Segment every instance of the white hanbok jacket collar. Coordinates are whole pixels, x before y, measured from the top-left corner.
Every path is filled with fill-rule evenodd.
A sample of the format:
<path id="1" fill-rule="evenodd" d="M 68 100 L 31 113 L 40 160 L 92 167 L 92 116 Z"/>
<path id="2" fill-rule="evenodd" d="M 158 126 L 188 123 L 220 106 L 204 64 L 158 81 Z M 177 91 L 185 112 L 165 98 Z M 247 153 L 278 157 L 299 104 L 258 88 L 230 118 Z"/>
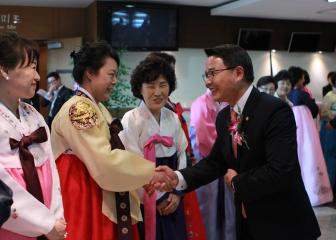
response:
<path id="1" fill-rule="evenodd" d="M 20 101 L 18 108 L 20 120 L 4 105 L 0 102 L 0 178 L 13 190 L 13 198 L 12 213 L 10 217 L 1 228 L 14 233 L 30 237 L 35 237 L 49 233 L 54 226 L 56 219 L 63 218 L 63 209 L 58 175 L 54 159 L 51 148 L 49 129 L 42 116 L 30 105 Z M 13 138 L 20 141 L 23 135 L 29 135 L 40 127 L 45 127 L 48 135 L 48 139 L 45 143 L 33 144 L 27 148 L 33 154 L 36 167 L 40 167 L 48 161 L 50 161 L 51 172 L 42 177 L 52 182 L 51 204 L 50 209 L 35 198 L 9 174 L 7 169 L 21 169 L 21 163 L 19 158 L 18 149 L 11 150 L 9 143 L 9 138 Z M 0 239 L 7 238 L 2 235 L 4 231 L 0 229 Z"/>
<path id="2" fill-rule="evenodd" d="M 177 151 L 179 165 L 178 169 L 186 167 L 186 159 L 185 152 L 188 144 L 182 128 L 177 115 L 173 112 L 165 107 L 161 109 L 160 123 L 157 121 L 144 102 L 142 102 L 139 106 L 125 114 L 122 120 L 122 122 L 124 129 L 119 135 L 127 150 L 143 155 L 144 150 L 144 146 L 148 139 L 155 134 L 159 134 L 161 136 L 169 136 L 173 137 L 173 146 L 169 148 L 159 144 L 156 145 L 156 157 L 166 157 L 171 156 Z"/>

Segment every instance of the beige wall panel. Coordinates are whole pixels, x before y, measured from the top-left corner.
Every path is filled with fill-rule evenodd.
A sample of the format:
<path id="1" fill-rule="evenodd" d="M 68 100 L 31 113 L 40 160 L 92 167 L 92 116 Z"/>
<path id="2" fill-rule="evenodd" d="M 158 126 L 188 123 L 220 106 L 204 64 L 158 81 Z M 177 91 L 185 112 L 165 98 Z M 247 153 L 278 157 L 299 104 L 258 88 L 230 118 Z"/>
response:
<path id="1" fill-rule="evenodd" d="M 70 56 L 70 53 L 74 50 L 78 51 L 82 44 L 82 38 L 80 37 L 74 37 L 76 38 L 71 38 L 55 39 L 55 41 L 58 41 L 62 43 L 63 47 L 59 49 L 49 49 L 48 52 L 48 72 L 54 71 L 58 71 L 60 74 L 63 84 L 72 89 L 74 81 L 73 80 L 72 76 L 73 62 Z"/>

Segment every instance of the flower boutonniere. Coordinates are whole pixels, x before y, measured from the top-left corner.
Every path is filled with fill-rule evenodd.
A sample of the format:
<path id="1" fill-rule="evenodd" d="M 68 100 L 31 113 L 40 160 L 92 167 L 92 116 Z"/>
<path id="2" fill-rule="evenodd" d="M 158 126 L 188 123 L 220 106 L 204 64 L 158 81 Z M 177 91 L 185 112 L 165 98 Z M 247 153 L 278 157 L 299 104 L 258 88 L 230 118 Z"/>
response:
<path id="1" fill-rule="evenodd" d="M 243 145 L 243 142 L 246 146 L 248 150 L 249 148 L 249 147 L 247 143 L 246 136 L 243 130 L 242 131 L 243 115 L 239 107 L 238 108 L 238 113 L 234 112 L 235 116 L 232 116 L 234 114 L 231 114 L 231 120 L 229 127 L 229 131 L 233 139 L 233 141 L 241 146 Z M 233 111 L 232 109 L 231 111 Z"/>

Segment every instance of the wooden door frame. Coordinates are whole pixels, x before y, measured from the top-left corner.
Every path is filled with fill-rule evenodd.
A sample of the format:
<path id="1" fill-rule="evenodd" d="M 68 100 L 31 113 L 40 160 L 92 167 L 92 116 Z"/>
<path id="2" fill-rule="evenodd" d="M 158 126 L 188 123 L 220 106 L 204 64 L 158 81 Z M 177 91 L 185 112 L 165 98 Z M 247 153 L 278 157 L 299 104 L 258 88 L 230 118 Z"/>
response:
<path id="1" fill-rule="evenodd" d="M 37 42 L 39 46 L 39 53 L 38 70 L 39 76 L 40 74 L 39 88 L 46 90 L 48 89 L 47 79 L 46 79 L 48 72 L 47 74 L 48 53 L 47 42 L 45 41 L 37 41 Z M 41 101 L 42 100 L 40 96 L 39 98 L 39 103 L 40 108 L 39 110 L 41 114 L 45 117 L 47 117 L 48 113 L 48 109 L 47 106 L 42 106 Z"/>

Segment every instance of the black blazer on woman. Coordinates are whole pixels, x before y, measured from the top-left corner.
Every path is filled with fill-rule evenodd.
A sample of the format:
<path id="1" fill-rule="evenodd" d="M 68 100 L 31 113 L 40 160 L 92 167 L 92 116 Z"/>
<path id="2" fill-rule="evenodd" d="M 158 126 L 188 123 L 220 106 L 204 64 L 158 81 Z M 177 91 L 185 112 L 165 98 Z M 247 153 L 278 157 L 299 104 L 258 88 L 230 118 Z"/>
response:
<path id="1" fill-rule="evenodd" d="M 0 228 L 4 222 L 9 218 L 11 211 L 11 206 L 13 202 L 12 196 L 13 196 L 12 190 L 1 180 L 0 181 Z"/>
<path id="2" fill-rule="evenodd" d="M 238 157 L 234 160 L 232 148 L 231 136 L 228 130 L 230 119 L 230 111 L 229 107 L 224 108 L 218 115 L 216 120 L 217 138 L 209 155 L 193 167 L 180 170 L 187 183 L 188 187 L 187 192 L 197 188 L 225 175 L 228 168 L 235 169 L 239 174 L 232 179 L 235 189 L 235 197 L 237 229 L 237 239 L 242 239 L 240 229 L 242 216 L 240 206 L 243 201 L 247 215 L 247 229 L 249 236 L 256 240 L 312 240 L 320 236 L 320 230 L 302 181 L 297 153 L 296 128 L 294 116 L 290 107 L 280 100 L 264 93 L 260 93 L 257 89 L 253 88 L 243 110 L 242 130 L 248 144 L 238 145 Z"/>

